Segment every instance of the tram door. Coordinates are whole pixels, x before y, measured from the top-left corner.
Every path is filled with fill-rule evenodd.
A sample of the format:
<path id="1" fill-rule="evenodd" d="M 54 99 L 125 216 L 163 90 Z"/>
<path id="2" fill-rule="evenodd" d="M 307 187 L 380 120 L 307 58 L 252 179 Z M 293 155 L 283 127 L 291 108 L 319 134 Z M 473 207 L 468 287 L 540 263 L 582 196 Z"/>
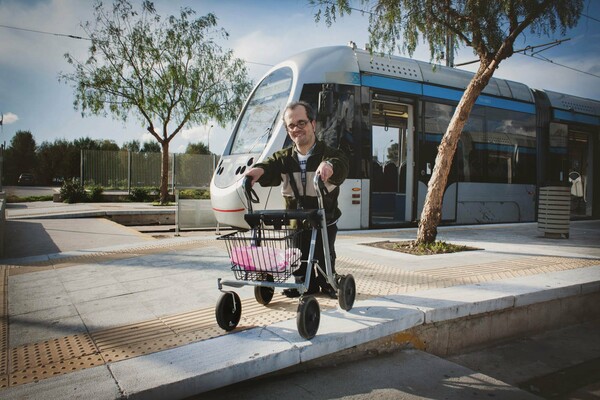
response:
<path id="1" fill-rule="evenodd" d="M 592 198 L 593 192 L 590 184 L 594 178 L 592 175 L 594 170 L 593 165 L 593 144 L 590 142 L 591 138 L 587 132 L 576 130 L 570 127 L 569 132 L 569 169 L 568 180 L 571 186 L 571 216 L 592 216 Z"/>
<path id="2" fill-rule="evenodd" d="M 370 209 L 371 227 L 381 227 L 397 225 L 412 220 L 412 216 L 413 156 L 413 127 L 412 106 L 396 102 L 373 99 L 371 113 L 372 120 L 372 152 Z"/>

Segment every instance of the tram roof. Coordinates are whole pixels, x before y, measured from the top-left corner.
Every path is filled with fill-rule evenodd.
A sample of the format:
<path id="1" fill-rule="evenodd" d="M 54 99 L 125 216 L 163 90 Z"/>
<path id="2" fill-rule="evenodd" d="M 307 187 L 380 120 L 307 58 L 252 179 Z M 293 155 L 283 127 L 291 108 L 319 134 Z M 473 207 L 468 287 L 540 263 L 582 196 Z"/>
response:
<path id="1" fill-rule="evenodd" d="M 348 76 L 362 74 L 374 75 L 416 82 L 429 85 L 461 90 L 465 90 L 474 74 L 468 71 L 394 55 L 371 54 L 369 51 L 351 46 L 331 46 L 310 49 L 291 57 L 288 61 L 302 66 L 306 76 L 310 76 L 314 79 L 324 79 L 332 83 L 346 83 L 361 84 L 356 79 Z M 532 91 L 527 85 L 515 81 L 492 77 L 489 83 L 484 89 L 482 94 L 515 100 L 530 103 L 535 103 Z M 547 94 L 553 108 L 596 116 L 600 116 L 600 101 L 593 100 L 546 90 L 542 91 Z M 326 71 L 325 65 L 331 65 L 335 63 L 337 71 Z"/>

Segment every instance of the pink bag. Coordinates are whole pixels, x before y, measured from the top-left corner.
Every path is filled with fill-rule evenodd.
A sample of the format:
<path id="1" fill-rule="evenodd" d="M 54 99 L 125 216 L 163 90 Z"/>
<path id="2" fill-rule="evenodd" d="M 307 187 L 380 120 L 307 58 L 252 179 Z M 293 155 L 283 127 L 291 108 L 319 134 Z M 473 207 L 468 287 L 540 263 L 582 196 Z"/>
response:
<path id="1" fill-rule="evenodd" d="M 248 271 L 260 271 L 283 272 L 292 265 L 297 263 L 301 256 L 301 252 L 299 248 L 281 249 L 264 246 L 243 246 L 241 247 L 233 247 L 231 250 L 231 262 L 239 266 Z"/>

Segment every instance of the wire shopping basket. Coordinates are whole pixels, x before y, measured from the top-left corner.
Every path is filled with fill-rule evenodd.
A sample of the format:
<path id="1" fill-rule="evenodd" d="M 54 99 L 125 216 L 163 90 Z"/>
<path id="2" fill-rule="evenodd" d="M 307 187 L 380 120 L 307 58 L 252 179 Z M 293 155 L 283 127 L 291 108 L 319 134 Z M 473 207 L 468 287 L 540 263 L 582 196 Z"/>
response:
<path id="1" fill-rule="evenodd" d="M 218 238 L 225 241 L 232 267 L 231 268 L 237 280 L 252 281 L 260 281 L 285 282 L 299 266 L 301 261 L 300 238 L 302 231 L 288 228 L 274 229 L 261 226 L 245 232 L 240 231 L 225 235 Z"/>

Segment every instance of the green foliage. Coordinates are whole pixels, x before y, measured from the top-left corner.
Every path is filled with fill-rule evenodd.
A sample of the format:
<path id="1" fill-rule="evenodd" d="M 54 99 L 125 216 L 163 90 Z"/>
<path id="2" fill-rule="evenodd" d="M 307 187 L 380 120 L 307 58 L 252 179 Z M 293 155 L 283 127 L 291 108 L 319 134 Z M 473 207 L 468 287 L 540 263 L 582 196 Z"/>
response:
<path id="1" fill-rule="evenodd" d="M 73 203 L 84 202 L 88 199 L 87 193 L 84 188 L 80 183 L 78 179 L 72 178 L 64 181 L 62 186 L 60 190 L 61 197 L 63 200 L 63 202 L 71 204 Z"/>
<path id="2" fill-rule="evenodd" d="M 210 193 L 208 190 L 198 189 L 184 189 L 179 192 L 179 198 L 182 199 L 210 199 Z"/>
<path id="3" fill-rule="evenodd" d="M 364 12 L 369 14 L 369 45 L 371 50 L 393 54 L 398 46 L 399 50 L 412 55 L 421 41 L 429 44 L 431 59 L 438 61 L 444 58 L 448 39 L 460 45 L 471 47 L 479 59 L 479 68 L 465 89 L 439 147 L 435 166 L 428 184 L 429 188 L 421 214 L 417 239 L 417 243 L 434 244 L 437 233 L 437 226 L 440 222 L 443 192 L 462 130 L 478 97 L 487 85 L 501 62 L 513 54 L 515 41 L 527 28 L 533 35 L 549 35 L 559 29 L 562 34 L 577 24 L 583 9 L 583 0 L 497 0 L 493 1 L 471 0 L 359 0 Z M 355 9 L 349 0 L 309 0 L 317 9 L 315 16 L 317 22 L 324 16 L 326 24 L 331 25 L 338 15 L 350 14 Z M 457 46 L 449 50 L 456 52 Z"/>
<path id="4" fill-rule="evenodd" d="M 80 170 L 80 150 L 71 142 L 64 139 L 55 139 L 54 142 L 45 141 L 39 146 L 37 154 L 38 162 L 37 177 L 45 184 L 52 184 L 53 178 L 59 177 L 70 178 L 79 176 Z"/>
<path id="5" fill-rule="evenodd" d="M 197 142 L 199 143 L 188 143 L 188 144 L 186 148 L 185 154 L 200 154 L 209 155 L 211 154 L 207 145 L 201 142 Z"/>
<path id="6" fill-rule="evenodd" d="M 31 202 L 50 201 L 54 200 L 52 195 L 34 196 L 21 197 L 11 194 L 7 196 L 6 201 L 8 203 L 14 203 Z"/>
<path id="7" fill-rule="evenodd" d="M 125 190 L 128 188 L 128 184 L 127 179 L 108 179 L 108 184 L 106 188 L 108 190 Z"/>
<path id="8" fill-rule="evenodd" d="M 3 177 L 5 184 L 16 184 L 20 174 L 24 172 L 34 172 L 37 164 L 36 154 L 37 144 L 30 131 L 26 131 L 18 130 L 12 138 L 4 154 Z"/>
<path id="9" fill-rule="evenodd" d="M 132 152 L 140 152 L 141 146 L 139 141 L 137 140 L 133 140 L 128 142 L 123 143 L 122 149 L 125 150 Z"/>
<path id="10" fill-rule="evenodd" d="M 252 86 L 244 61 L 235 57 L 232 50 L 223 50 L 218 43 L 227 38 L 229 33 L 217 27 L 217 17 L 211 13 L 197 18 L 194 11 L 187 7 L 182 7 L 178 16 L 171 16 L 164 19 L 157 13 L 153 3 L 149 1 L 142 2 L 141 9 L 137 9 L 127 0 L 114 0 L 111 8 L 98 1 L 94 5 L 95 21 L 84 23 L 83 29 L 91 41 L 87 60 L 81 61 L 69 53 L 65 57 L 75 70 L 71 73 L 60 73 L 60 79 L 73 85 L 75 93 L 75 107 L 81 110 L 82 115 L 110 115 L 114 118 L 124 121 L 131 117 L 137 118 L 161 145 L 165 166 L 168 158 L 168 145 L 172 138 L 190 123 L 205 124 L 210 120 L 223 125 L 235 118 Z M 168 193 L 166 171 L 162 171 L 161 201 L 165 201 Z"/>
<path id="11" fill-rule="evenodd" d="M 457 245 L 440 241 L 436 241 L 432 243 L 419 243 L 415 241 L 413 242 L 399 242 L 393 244 L 393 249 L 403 251 L 416 255 L 424 255 L 441 254 L 475 250 L 474 248 L 462 245 Z"/>
<path id="12" fill-rule="evenodd" d="M 95 185 L 88 188 L 89 194 L 89 200 L 92 202 L 101 202 L 103 199 L 103 195 L 104 189 L 99 185 Z"/>
<path id="13" fill-rule="evenodd" d="M 153 201 L 152 204 L 154 206 L 172 206 L 176 205 L 176 203 L 168 201 L 163 203 L 164 202 L 157 201 Z"/>
<path id="14" fill-rule="evenodd" d="M 129 195 L 129 199 L 134 202 L 146 202 L 153 201 L 156 197 L 158 192 L 159 192 L 158 188 L 138 187 L 132 188 Z"/>
<path id="15" fill-rule="evenodd" d="M 144 142 L 142 147 L 139 152 L 146 153 L 160 153 L 161 151 L 161 145 L 157 142 Z"/>
<path id="16" fill-rule="evenodd" d="M 149 199 L 149 193 L 147 188 L 143 188 L 139 187 L 141 188 L 133 188 L 130 193 L 129 196 L 130 200 L 134 202 L 147 202 Z"/>
<path id="17" fill-rule="evenodd" d="M 450 33 L 458 43 L 471 48 L 481 59 L 491 60 L 498 56 L 500 60 L 512 55 L 514 39 L 527 29 L 534 35 L 550 35 L 558 29 L 563 36 L 567 29 L 576 25 L 583 9 L 583 0 L 557 0 L 535 1 L 496 0 L 492 1 L 470 0 L 459 1 L 439 0 L 399 0 L 395 1 L 381 0 L 360 0 L 361 11 L 369 14 L 369 45 L 374 50 L 392 54 L 398 49 L 411 55 L 422 41 L 429 45 L 432 59 L 438 61 L 445 56 L 447 38 Z M 310 0 L 311 5 L 318 7 L 314 18 L 318 22 L 323 18 L 328 26 L 336 21 L 336 17 L 356 11 L 349 0 Z"/>

